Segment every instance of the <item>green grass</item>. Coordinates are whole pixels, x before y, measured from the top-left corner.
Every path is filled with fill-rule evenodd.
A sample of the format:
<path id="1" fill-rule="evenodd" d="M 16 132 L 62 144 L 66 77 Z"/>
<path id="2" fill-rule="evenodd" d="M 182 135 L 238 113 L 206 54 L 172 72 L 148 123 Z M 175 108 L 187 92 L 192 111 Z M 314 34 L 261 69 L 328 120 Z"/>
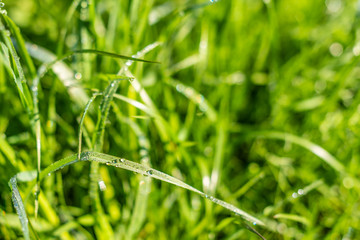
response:
<path id="1" fill-rule="evenodd" d="M 325 1 L 245 0 L 194 1 L 36 0 L 6 1 L 0 12 L 0 239 L 310 239 L 358 239 L 360 235 L 359 177 L 360 153 L 359 108 L 360 10 L 358 1 L 329 0 Z"/>

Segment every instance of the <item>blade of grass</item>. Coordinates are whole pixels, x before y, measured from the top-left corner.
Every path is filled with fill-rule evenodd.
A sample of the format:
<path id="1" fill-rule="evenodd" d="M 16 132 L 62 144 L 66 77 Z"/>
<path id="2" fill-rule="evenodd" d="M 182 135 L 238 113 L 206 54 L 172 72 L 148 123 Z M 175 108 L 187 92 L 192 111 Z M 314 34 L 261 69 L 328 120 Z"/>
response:
<path id="1" fill-rule="evenodd" d="M 159 171 L 141 164 L 120 158 L 115 157 L 110 155 L 94 152 L 86 152 L 88 153 L 83 155 L 87 158 L 100 163 L 117 167 L 155 178 L 156 179 L 167 182 L 180 187 L 187 189 L 196 193 L 225 208 L 238 215 L 244 219 L 255 224 L 264 225 L 264 223 L 256 218 L 234 206 L 233 205 L 211 196 L 206 194 L 195 188 L 171 176 Z"/>
<path id="2" fill-rule="evenodd" d="M 80 160 L 80 156 L 82 144 L 82 133 L 83 125 L 86 114 L 87 113 L 89 108 L 91 104 L 95 99 L 98 96 L 102 95 L 102 93 L 93 93 L 92 97 L 91 97 L 86 105 L 81 118 L 79 125 L 78 143 L 78 157 Z"/>
<path id="3" fill-rule="evenodd" d="M 291 214 L 281 213 L 279 213 L 273 216 L 275 217 L 273 218 L 278 219 L 284 219 L 293 221 L 301 223 L 305 225 L 309 225 L 310 224 L 309 220 L 302 216 Z"/>
<path id="4" fill-rule="evenodd" d="M 99 108 L 99 115 L 98 120 L 92 140 L 92 146 L 95 151 L 102 151 L 105 129 L 105 125 L 110 108 L 113 97 L 119 85 L 119 80 L 113 80 L 108 86 L 104 92 L 102 101 Z M 105 216 L 103 208 L 101 204 L 98 186 L 99 178 L 99 166 L 97 162 L 91 163 L 90 176 L 90 197 L 94 202 L 93 206 L 95 211 L 98 216 L 97 221 L 101 228 L 104 233 L 108 239 L 113 238 L 113 232 L 109 222 L 108 221 Z"/>
<path id="5" fill-rule="evenodd" d="M 10 187 L 12 192 L 12 198 L 13 204 L 19 217 L 21 224 L 22 230 L 25 240 L 30 240 L 30 236 L 28 220 L 25 210 L 25 208 L 19 191 L 17 187 L 17 183 L 16 176 L 15 176 L 10 179 L 9 184 Z"/>
<path id="6" fill-rule="evenodd" d="M 154 169 L 145 165 L 134 162 L 125 159 L 101 153 L 88 151 L 80 153 L 82 158 L 78 159 L 76 154 L 70 156 L 55 162 L 43 170 L 40 175 L 40 181 L 42 181 L 45 177 L 49 176 L 54 172 L 62 169 L 66 166 L 79 162 L 83 161 L 87 161 L 99 163 L 120 168 L 127 170 L 160 180 L 188 190 L 196 193 L 203 197 L 204 197 L 216 204 L 221 206 L 229 210 L 239 216 L 243 219 L 255 225 L 260 225 L 264 226 L 263 222 L 233 205 L 211 196 L 206 194 L 195 188 L 167 174 L 160 171 Z M 22 219 L 22 224 L 24 224 L 23 228 L 26 230 L 27 222 L 26 212 L 25 215 L 20 208 L 20 212 Z M 16 205 L 18 202 L 22 202 L 21 196 L 15 193 L 16 195 Z M 32 189 L 37 182 L 33 182 L 28 189 Z M 13 192 L 17 191 L 17 187 L 12 190 Z M 26 234 L 26 231 L 23 232 Z"/>
<path id="7" fill-rule="evenodd" d="M 345 168 L 336 158 L 323 148 L 320 146 L 306 139 L 287 133 L 280 132 L 274 131 L 256 131 L 246 134 L 247 137 L 257 137 L 262 138 L 277 139 L 285 141 L 288 141 L 303 147 L 304 148 L 308 150 L 317 156 L 338 172 L 345 172 Z"/>

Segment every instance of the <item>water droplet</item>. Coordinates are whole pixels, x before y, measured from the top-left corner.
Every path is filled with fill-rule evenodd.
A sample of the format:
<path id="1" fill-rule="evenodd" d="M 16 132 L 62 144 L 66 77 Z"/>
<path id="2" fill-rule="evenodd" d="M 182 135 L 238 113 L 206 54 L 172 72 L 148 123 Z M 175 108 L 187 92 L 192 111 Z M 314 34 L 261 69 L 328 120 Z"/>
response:
<path id="1" fill-rule="evenodd" d="M 357 56 L 359 56 L 360 54 L 360 44 L 359 43 L 357 44 L 353 47 L 353 51 L 352 49 L 354 55 Z"/>
<path id="2" fill-rule="evenodd" d="M 126 61 L 125 65 L 126 63 L 126 66 L 131 66 L 133 62 L 132 60 L 127 60 L 129 61 Z"/>
<path id="3" fill-rule="evenodd" d="M 1 10 L 0 14 L 1 13 L 3 15 L 7 15 L 7 10 Z"/>
<path id="4" fill-rule="evenodd" d="M 193 95 L 194 93 L 192 88 L 189 87 L 185 89 L 185 95 L 189 97 Z"/>
<path id="5" fill-rule="evenodd" d="M 215 3 L 219 0 L 210 0 L 211 3 Z"/>
<path id="6" fill-rule="evenodd" d="M 8 36 L 12 35 L 11 34 L 9 30 L 5 30 L 5 34 Z M 3 14 L 3 11 L 1 11 L 1 14 Z"/>
<path id="7" fill-rule="evenodd" d="M 85 152 L 81 154 L 80 161 L 88 161 L 90 157 L 90 153 L 89 152 Z"/>
<path id="8" fill-rule="evenodd" d="M 80 80 L 82 78 L 82 74 L 78 72 L 75 74 L 75 79 Z"/>
<path id="9" fill-rule="evenodd" d="M 298 196 L 299 195 L 295 192 L 291 194 L 293 195 L 292 196 L 293 198 L 297 198 Z"/>
<path id="10" fill-rule="evenodd" d="M 1 2 L 0 3 L 0 8 L 4 7 L 5 5 L 5 3 Z"/>
<path id="11" fill-rule="evenodd" d="M 257 222 L 253 222 L 253 225 L 256 226 L 257 224 Z"/>
<path id="12" fill-rule="evenodd" d="M 340 0 L 326 0 L 325 3 L 326 6 L 329 13 L 333 13 L 332 14 L 337 12 L 341 10 L 343 6 L 342 1 Z"/>
<path id="13" fill-rule="evenodd" d="M 340 57 L 338 56 L 342 55 L 343 51 L 343 47 L 340 43 L 336 42 L 332 44 L 331 45 L 329 48 L 329 50 L 332 56 L 336 57 Z"/>
<path id="14" fill-rule="evenodd" d="M 122 157 L 120 160 L 121 163 L 124 163 L 125 161 L 124 157 L 123 159 Z"/>
<path id="15" fill-rule="evenodd" d="M 133 82 L 134 80 L 134 78 L 129 78 L 129 82 Z"/>
<path id="16" fill-rule="evenodd" d="M 100 190 L 103 191 L 107 190 L 106 189 L 106 185 L 104 181 L 102 180 L 98 182 Z"/>
<path id="17" fill-rule="evenodd" d="M 176 90 L 181 93 L 184 91 L 185 87 L 181 84 L 177 84 L 176 86 Z"/>
<path id="18" fill-rule="evenodd" d="M 87 8 L 88 6 L 88 5 L 87 1 L 82 1 L 81 4 L 82 9 L 83 8 Z"/>
<path id="19" fill-rule="evenodd" d="M 37 85 L 33 85 L 31 88 L 31 89 L 33 92 L 37 92 L 38 90 L 38 89 Z"/>
<path id="20" fill-rule="evenodd" d="M 110 162 L 113 164 L 119 163 L 117 162 L 120 160 L 116 159 Z"/>
<path id="21" fill-rule="evenodd" d="M 153 170 L 149 170 L 145 172 L 148 173 L 146 174 L 151 176 L 153 174 Z"/>
<path id="22" fill-rule="evenodd" d="M 304 190 L 302 189 L 300 189 L 297 191 L 298 195 L 304 195 Z"/>
<path id="23" fill-rule="evenodd" d="M 51 176 L 51 173 L 48 173 L 47 176 Z"/>

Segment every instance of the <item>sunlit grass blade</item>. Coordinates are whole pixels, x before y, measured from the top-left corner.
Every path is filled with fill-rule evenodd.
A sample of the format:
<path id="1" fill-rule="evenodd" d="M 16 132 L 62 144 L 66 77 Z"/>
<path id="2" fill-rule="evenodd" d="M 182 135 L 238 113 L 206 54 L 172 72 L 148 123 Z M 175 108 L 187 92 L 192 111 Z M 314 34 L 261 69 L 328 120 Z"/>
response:
<path id="1" fill-rule="evenodd" d="M 55 162 L 43 170 L 40 175 L 40 181 L 54 172 L 62 169 L 66 166 L 82 161 L 87 161 L 99 163 L 120 168 L 144 175 L 145 176 L 154 178 L 180 187 L 196 193 L 203 197 L 204 197 L 218 205 L 219 205 L 229 210 L 239 216 L 243 219 L 255 225 L 265 225 L 262 221 L 258 219 L 238 208 L 233 205 L 211 196 L 206 194 L 195 188 L 174 177 L 145 165 L 121 158 L 101 153 L 88 151 L 89 152 L 82 152 L 80 160 L 77 158 L 77 154 L 68 157 Z M 23 222 L 27 224 L 27 219 L 26 215 L 21 215 L 25 217 Z"/>
<path id="2" fill-rule="evenodd" d="M 233 205 L 211 196 L 206 194 L 195 188 L 171 176 L 159 171 L 141 164 L 120 158 L 100 153 L 94 152 L 88 152 L 84 154 L 84 158 L 108 165 L 114 166 L 148 176 L 186 189 L 194 192 L 225 208 L 238 215 L 244 219 L 250 222 L 256 224 L 263 225 L 265 224 L 261 221 Z"/>
<path id="3" fill-rule="evenodd" d="M 251 137 L 267 138 L 272 139 L 277 139 L 285 141 L 288 141 L 303 147 L 311 152 L 317 156 L 329 165 L 336 171 L 340 172 L 344 172 L 345 170 L 344 166 L 332 155 L 330 153 L 320 146 L 306 139 L 287 133 L 272 131 L 255 131 L 247 134 L 246 136 Z"/>
<path id="4" fill-rule="evenodd" d="M 134 55 L 131 56 L 134 58 L 140 58 L 142 57 L 147 53 L 151 51 L 157 47 L 161 45 L 161 43 L 159 42 L 155 42 L 153 43 L 148 45 L 143 49 L 139 51 Z M 131 59 L 129 59 L 125 64 L 126 67 L 130 67 L 133 63 L 134 61 Z M 159 62 L 154 62 L 157 63 Z"/>
<path id="5" fill-rule="evenodd" d="M 196 90 L 191 87 L 187 86 L 186 85 L 175 80 L 170 80 L 170 85 L 174 87 L 178 92 L 182 94 L 194 103 L 199 107 L 200 111 L 204 112 L 209 119 L 210 121 L 215 122 L 217 119 L 217 114 L 213 107 L 212 107 L 202 94 L 198 93 Z"/>
<path id="6" fill-rule="evenodd" d="M 309 225 L 310 223 L 308 219 L 302 216 L 291 214 L 279 213 L 273 216 L 275 217 L 273 218 L 278 219 L 284 219 L 293 221 L 301 223 L 305 225 Z"/>

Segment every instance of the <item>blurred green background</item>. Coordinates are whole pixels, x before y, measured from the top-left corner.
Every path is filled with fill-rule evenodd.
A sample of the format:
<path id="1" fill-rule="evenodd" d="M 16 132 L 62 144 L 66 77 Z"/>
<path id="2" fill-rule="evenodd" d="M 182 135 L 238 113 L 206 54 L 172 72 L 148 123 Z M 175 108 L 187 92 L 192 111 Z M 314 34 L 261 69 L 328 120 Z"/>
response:
<path id="1" fill-rule="evenodd" d="M 121 81 L 117 93 L 125 97 L 139 101 L 162 118 L 155 117 L 128 103 L 114 99 L 107 119 L 102 152 L 140 162 L 145 155 L 152 167 L 182 180 L 192 186 L 238 207 L 262 220 L 266 227 L 252 226 L 266 239 L 360 239 L 359 175 L 360 67 L 360 2 L 353 0 L 239 0 L 199 1 L 47 0 L 4 0 L 7 15 L 19 27 L 36 70 L 40 74 L 42 65 L 74 50 L 94 49 L 161 62 L 157 64 L 126 61 L 93 54 L 77 54 L 64 60 L 65 67 L 52 68 L 40 79 L 38 101 L 42 148 L 41 153 L 42 169 L 54 162 L 77 152 L 79 123 L 86 104 L 93 92 L 104 91 L 115 74 L 136 77 L 135 81 Z M 109 230 L 98 223 L 90 192 L 90 164 L 77 162 L 46 178 L 41 184 L 39 216 L 35 219 L 34 194 L 25 197 L 29 183 L 18 183 L 32 227 L 31 237 L 45 239 L 134 239 L 260 239 L 257 235 L 248 230 L 239 217 L 195 194 L 155 179 L 144 188 L 145 176 L 102 165 L 99 170 L 107 188 L 100 192 L 101 204 Z M 0 71 L 0 239 L 19 239 L 22 235 L 20 223 L 12 204 L 8 180 L 18 172 L 36 170 L 36 139 L 33 129 L 36 124 L 22 104 L 13 76 L 5 66 L 6 51 L 2 48 Z M 101 96 L 93 102 L 85 119 L 83 149 L 91 149 L 91 136 L 95 132 Z M 3 20 L 2 43 L 9 34 L 19 55 L 27 84 L 31 90 L 34 78 L 14 35 Z"/>

